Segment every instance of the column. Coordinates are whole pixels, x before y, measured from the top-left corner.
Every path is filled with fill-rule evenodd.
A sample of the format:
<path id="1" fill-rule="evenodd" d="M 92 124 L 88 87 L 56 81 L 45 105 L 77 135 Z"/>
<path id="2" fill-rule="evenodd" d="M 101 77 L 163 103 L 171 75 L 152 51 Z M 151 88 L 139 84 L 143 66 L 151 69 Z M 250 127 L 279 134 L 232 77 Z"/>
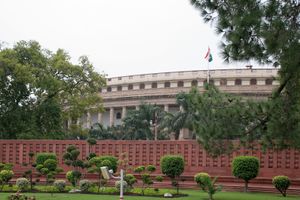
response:
<path id="1" fill-rule="evenodd" d="M 97 120 L 99 124 L 102 124 L 102 119 L 103 117 L 101 112 L 98 112 L 98 120 Z"/>
<path id="2" fill-rule="evenodd" d="M 77 118 L 76 123 L 77 126 L 81 125 L 80 124 L 80 118 Z"/>
<path id="3" fill-rule="evenodd" d="M 86 128 L 90 129 L 91 127 L 91 116 L 90 112 L 87 112 L 87 117 L 86 124 Z"/>
<path id="4" fill-rule="evenodd" d="M 167 112 L 169 111 L 169 106 L 170 105 L 166 104 L 164 106 L 164 111 Z"/>
<path id="5" fill-rule="evenodd" d="M 110 126 L 113 126 L 114 124 L 114 109 L 112 106 L 110 109 Z"/>
<path id="6" fill-rule="evenodd" d="M 139 105 L 136 105 L 135 108 L 137 110 L 139 110 Z"/>
<path id="7" fill-rule="evenodd" d="M 70 129 L 71 128 L 72 120 L 71 118 L 68 118 L 67 124 L 67 128 Z"/>
<path id="8" fill-rule="evenodd" d="M 126 111 L 127 111 L 125 106 L 123 107 L 122 108 L 122 118 L 123 120 L 126 116 Z"/>

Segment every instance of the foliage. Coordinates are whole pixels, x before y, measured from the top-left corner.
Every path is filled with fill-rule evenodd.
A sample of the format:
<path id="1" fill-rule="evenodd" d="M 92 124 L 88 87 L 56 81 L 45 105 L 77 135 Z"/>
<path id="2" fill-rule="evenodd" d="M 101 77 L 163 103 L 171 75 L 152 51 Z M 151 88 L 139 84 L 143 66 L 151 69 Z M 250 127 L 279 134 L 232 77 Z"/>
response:
<path id="1" fill-rule="evenodd" d="M 139 106 L 139 110 L 130 110 L 127 114 L 125 118 L 123 119 L 124 125 L 125 134 L 122 139 L 131 140 L 153 140 L 154 138 L 154 132 L 153 128 L 154 124 L 159 128 L 160 125 L 162 121 L 165 114 L 165 113 L 159 106 L 148 104 L 143 103 Z M 158 138 L 161 136 L 159 132 L 158 134 Z"/>
<path id="2" fill-rule="evenodd" d="M 115 188 L 119 191 L 120 191 L 121 183 L 121 181 L 116 181 L 115 184 Z M 128 189 L 128 184 L 124 179 L 123 182 L 123 188 L 126 192 L 127 187 Z"/>
<path id="3" fill-rule="evenodd" d="M 226 61 L 244 61 L 255 60 L 261 63 L 269 64 L 273 63 L 273 67 L 279 67 L 279 80 L 280 84 L 276 89 L 271 99 L 263 107 L 262 112 L 256 113 L 255 109 L 251 113 L 259 119 L 254 121 L 249 120 L 250 129 L 244 129 L 246 134 L 255 135 L 261 131 L 259 139 L 265 147 L 285 148 L 292 147 L 300 148 L 300 97 L 300 59 L 299 55 L 300 49 L 300 17 L 299 1 L 294 0 L 290 1 L 268 0 L 263 1 L 257 0 L 242 1 L 236 0 L 227 1 L 219 0 L 191 0 L 192 4 L 201 11 L 201 14 L 205 22 L 211 22 L 215 27 L 218 34 L 222 35 L 222 40 L 221 47 L 223 52 L 223 56 Z M 219 133 L 226 126 L 216 127 L 220 128 L 214 132 Z M 248 119 L 241 115 L 241 119 Z M 228 118 L 237 117 L 228 115 Z M 239 124 L 234 124 L 237 129 Z M 208 124 L 213 121 L 209 119 Z M 253 107 L 249 107 L 250 111 Z M 235 134 L 235 132 L 230 133 Z"/>
<path id="4" fill-rule="evenodd" d="M 68 171 L 66 174 L 66 178 L 72 185 L 74 187 L 76 186 L 82 175 L 80 171 L 79 171 L 73 170 L 75 171 Z"/>
<path id="5" fill-rule="evenodd" d="M 21 194 L 18 192 L 15 194 L 11 194 L 10 197 L 9 195 L 7 199 L 10 200 L 35 200 L 37 199 L 33 196 L 29 197 L 23 194 Z"/>
<path id="6" fill-rule="evenodd" d="M 153 173 L 156 169 L 156 167 L 152 165 L 148 165 L 147 167 L 143 166 L 139 166 L 134 169 L 134 172 L 139 174 L 141 177 L 142 185 L 141 189 L 142 193 L 143 196 L 145 193 L 145 189 L 146 189 L 151 186 L 154 182 L 153 183 L 153 178 L 151 177 L 151 173 Z"/>
<path id="7" fill-rule="evenodd" d="M 92 185 L 91 181 L 84 179 L 85 180 L 80 180 L 79 183 L 80 190 L 83 192 L 88 192 L 88 191 Z"/>
<path id="8" fill-rule="evenodd" d="M 162 182 L 163 181 L 163 177 L 161 176 L 156 176 L 155 180 L 158 182 Z"/>
<path id="9" fill-rule="evenodd" d="M 260 167 L 258 158 L 257 158 L 253 156 L 238 156 L 233 159 L 232 166 L 232 172 L 235 177 L 242 179 L 245 181 L 245 192 L 249 191 L 248 190 L 248 181 L 254 178 L 258 176 L 259 170 Z"/>
<path id="10" fill-rule="evenodd" d="M 222 187 L 220 186 L 216 186 L 215 184 L 217 180 L 217 177 L 216 177 L 212 180 L 209 174 L 203 172 L 195 175 L 194 178 L 195 182 L 199 185 L 201 189 L 209 194 L 209 200 L 213 200 L 213 196 L 217 191 L 221 191 Z"/>
<path id="11" fill-rule="evenodd" d="M 0 171 L 5 170 L 12 170 L 13 164 L 9 163 L 0 163 Z"/>
<path id="12" fill-rule="evenodd" d="M 16 180 L 16 184 L 19 190 L 22 191 L 26 191 L 28 188 L 30 184 L 29 180 L 25 178 L 19 178 Z"/>
<path id="13" fill-rule="evenodd" d="M 4 167 L 4 170 L 0 170 L 0 190 L 1 192 L 3 188 L 5 184 L 6 184 L 12 179 L 14 174 L 12 170 L 6 170 Z"/>
<path id="14" fill-rule="evenodd" d="M 124 178 L 124 182 L 125 180 L 127 184 L 130 189 L 133 189 L 133 186 L 136 182 L 137 184 L 137 180 L 136 177 L 132 174 L 126 174 Z"/>
<path id="15" fill-rule="evenodd" d="M 10 139 L 23 138 L 42 138 L 61 139 L 65 138 L 63 124 L 64 120 L 79 118 L 88 111 L 102 111 L 102 107 L 101 98 L 98 94 L 99 89 L 105 85 L 105 81 L 104 76 L 95 72 L 93 67 L 86 56 L 79 57 L 79 64 L 71 64 L 70 57 L 64 50 L 60 49 L 54 52 L 42 48 L 38 42 L 34 41 L 20 41 L 12 48 L 4 48 L 0 50 L 0 117 L 0 138 Z"/>
<path id="16" fill-rule="evenodd" d="M 290 179 L 288 178 L 290 177 L 284 176 L 275 176 L 274 178 L 273 176 L 272 183 L 277 190 L 285 197 L 286 197 L 287 191 L 287 190 L 289 187 L 291 183 Z"/>
<path id="17" fill-rule="evenodd" d="M 131 169 L 130 164 L 129 166 L 129 162 L 128 153 L 126 152 L 122 153 L 121 153 L 119 157 L 118 163 L 118 167 L 119 169 L 123 169 L 125 172 L 125 173 Z"/>
<path id="18" fill-rule="evenodd" d="M 57 160 L 57 158 L 55 154 L 53 153 L 38 153 L 36 156 L 36 165 L 41 165 L 39 164 L 43 165 L 44 164 L 46 160 L 50 159 L 53 160 Z"/>
<path id="19" fill-rule="evenodd" d="M 184 160 L 181 156 L 173 155 L 166 155 L 162 157 L 160 162 L 161 168 L 161 172 L 170 178 L 173 186 L 175 186 L 177 190 L 177 193 L 179 193 L 179 180 L 178 180 L 181 174 L 183 173 L 185 164 L 184 161 Z"/>
<path id="20" fill-rule="evenodd" d="M 53 185 L 54 185 L 55 188 L 60 192 L 61 192 L 65 191 L 66 183 L 66 181 L 64 180 L 56 180 Z"/>

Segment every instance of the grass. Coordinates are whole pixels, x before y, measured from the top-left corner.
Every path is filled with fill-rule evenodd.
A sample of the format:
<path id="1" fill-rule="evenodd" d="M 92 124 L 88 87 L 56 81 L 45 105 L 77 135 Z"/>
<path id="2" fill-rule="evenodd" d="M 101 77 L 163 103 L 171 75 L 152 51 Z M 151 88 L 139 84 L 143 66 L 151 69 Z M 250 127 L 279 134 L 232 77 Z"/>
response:
<path id="1" fill-rule="evenodd" d="M 216 200 L 268 200 L 266 199 L 274 200 L 293 200 L 300 199 L 300 196 L 293 196 L 283 197 L 279 194 L 254 193 L 250 193 L 230 192 L 219 192 L 214 196 Z M 53 194 L 53 195 L 46 193 L 38 193 L 32 194 L 28 193 L 27 196 L 35 196 L 37 200 L 118 200 L 118 196 L 114 195 L 107 195 L 85 194 Z M 206 193 L 194 190 L 180 190 L 184 193 L 190 195 L 186 197 L 177 198 L 175 199 L 192 200 L 208 200 Z M 162 200 L 165 198 L 152 197 L 130 196 L 125 196 L 124 199 L 127 200 Z M 10 193 L 0 193 L 0 200 L 6 200 Z"/>

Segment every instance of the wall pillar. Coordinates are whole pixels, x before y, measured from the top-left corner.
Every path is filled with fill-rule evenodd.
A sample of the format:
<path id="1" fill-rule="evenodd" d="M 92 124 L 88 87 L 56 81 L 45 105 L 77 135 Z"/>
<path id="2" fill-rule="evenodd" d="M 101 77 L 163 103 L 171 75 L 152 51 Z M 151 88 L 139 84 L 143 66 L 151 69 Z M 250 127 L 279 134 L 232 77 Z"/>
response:
<path id="1" fill-rule="evenodd" d="M 126 117 L 126 113 L 127 111 L 125 106 L 123 107 L 122 108 L 122 119 L 124 119 Z"/>
<path id="2" fill-rule="evenodd" d="M 169 106 L 170 105 L 166 104 L 164 106 L 164 111 L 167 112 L 169 111 Z"/>
<path id="3" fill-rule="evenodd" d="M 114 109 L 112 106 L 110 109 L 110 126 L 113 126 L 114 124 Z"/>
<path id="4" fill-rule="evenodd" d="M 97 120 L 99 124 L 102 124 L 103 116 L 101 112 L 98 112 L 98 119 Z"/>

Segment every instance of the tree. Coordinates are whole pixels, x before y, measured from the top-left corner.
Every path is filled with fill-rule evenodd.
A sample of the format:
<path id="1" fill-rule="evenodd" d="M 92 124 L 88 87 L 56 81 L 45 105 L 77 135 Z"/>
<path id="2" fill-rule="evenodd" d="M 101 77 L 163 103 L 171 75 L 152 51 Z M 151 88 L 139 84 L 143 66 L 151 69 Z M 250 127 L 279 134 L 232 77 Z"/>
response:
<path id="1" fill-rule="evenodd" d="M 287 190 L 289 187 L 291 183 L 290 179 L 288 178 L 290 177 L 284 176 L 275 176 L 274 178 L 273 176 L 272 183 L 277 190 L 285 197 L 286 197 L 287 191 Z"/>
<path id="2" fill-rule="evenodd" d="M 68 181 L 69 180 L 71 180 L 71 183 L 74 185 L 72 186 L 76 186 L 81 177 L 82 173 L 81 175 L 80 169 L 83 169 L 85 166 L 83 161 L 78 158 L 80 154 L 80 152 L 76 146 L 72 145 L 71 145 L 67 147 L 67 151 L 66 152 L 63 156 L 63 160 L 66 165 L 71 166 L 73 167 L 73 171 L 68 172 L 67 175 Z M 72 178 L 68 178 L 68 177 L 70 177 Z"/>
<path id="3" fill-rule="evenodd" d="M 136 167 L 134 170 L 134 172 L 138 173 L 141 177 L 142 185 L 141 189 L 142 191 L 142 195 L 146 194 L 145 193 L 145 189 L 149 187 L 154 183 L 152 178 L 151 177 L 151 173 L 153 173 L 156 169 L 156 167 L 152 165 L 148 165 L 147 167 L 143 166 Z"/>
<path id="4" fill-rule="evenodd" d="M 248 184 L 250 180 L 256 178 L 259 172 L 259 167 L 260 169 L 258 157 L 257 158 L 253 156 L 237 156 L 239 157 L 235 157 L 232 163 L 232 172 L 235 177 L 242 179 L 245 181 L 245 187 L 244 191 L 247 192 L 248 190 Z"/>
<path id="5" fill-rule="evenodd" d="M 154 138 L 154 134 L 151 127 L 151 121 L 155 123 L 158 127 L 162 120 L 163 119 L 164 113 L 161 108 L 155 105 L 147 104 L 142 104 L 140 105 L 138 110 L 130 110 L 127 115 L 123 120 L 125 129 L 126 131 L 126 135 L 124 139 L 137 140 L 153 140 Z"/>
<path id="6" fill-rule="evenodd" d="M 63 138 L 63 120 L 76 119 L 80 117 L 88 111 L 102 111 L 102 100 L 98 94 L 99 89 L 105 84 L 104 76 L 95 72 L 93 67 L 86 56 L 80 57 L 78 65 L 72 64 L 69 56 L 64 50 L 59 49 L 54 53 L 41 47 L 39 43 L 34 41 L 20 41 L 12 48 L 4 48 L 0 50 L 0 137 L 5 139 L 26 138 Z"/>
<path id="7" fill-rule="evenodd" d="M 13 167 L 11 164 L 1 163 L 0 164 L 0 191 L 2 191 L 5 184 L 6 184 L 13 178 L 14 174 L 12 170 L 12 166 Z"/>
<path id="8" fill-rule="evenodd" d="M 222 190 L 222 186 L 218 185 L 218 186 L 216 185 L 217 177 L 216 177 L 213 179 L 211 179 L 210 175 L 204 172 L 200 172 L 202 173 L 197 173 L 194 177 L 195 182 L 199 185 L 202 190 L 208 193 L 209 197 L 209 200 L 213 200 L 213 195 L 217 192 Z"/>
<path id="9" fill-rule="evenodd" d="M 205 22 L 210 22 L 215 25 L 216 32 L 223 36 L 221 46 L 225 61 L 244 61 L 255 60 L 261 63 L 272 64 L 276 67 L 280 67 L 279 72 L 280 77 L 279 80 L 280 84 L 274 93 L 268 105 L 264 110 L 262 119 L 253 123 L 253 127 L 264 127 L 263 139 L 265 144 L 272 147 L 281 148 L 293 147 L 300 148 L 300 89 L 300 83 L 299 79 L 300 75 L 300 58 L 299 54 L 300 50 L 300 6 L 299 1 L 295 0 L 286 1 L 276 0 L 265 0 L 267 1 L 253 0 L 244 1 L 236 0 L 191 0 L 192 5 L 199 9 Z"/>

